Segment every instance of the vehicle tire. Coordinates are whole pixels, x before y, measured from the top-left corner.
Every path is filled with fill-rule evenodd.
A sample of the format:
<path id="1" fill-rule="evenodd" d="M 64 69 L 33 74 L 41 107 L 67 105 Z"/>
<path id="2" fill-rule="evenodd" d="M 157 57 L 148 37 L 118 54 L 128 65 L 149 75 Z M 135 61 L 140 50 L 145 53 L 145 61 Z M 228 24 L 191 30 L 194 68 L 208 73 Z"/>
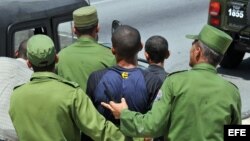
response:
<path id="1" fill-rule="evenodd" d="M 241 62 L 242 62 L 245 52 L 242 52 L 234 49 L 234 43 L 232 43 L 229 48 L 226 52 L 223 59 L 222 60 L 220 64 L 221 67 L 231 69 L 238 67 Z"/>

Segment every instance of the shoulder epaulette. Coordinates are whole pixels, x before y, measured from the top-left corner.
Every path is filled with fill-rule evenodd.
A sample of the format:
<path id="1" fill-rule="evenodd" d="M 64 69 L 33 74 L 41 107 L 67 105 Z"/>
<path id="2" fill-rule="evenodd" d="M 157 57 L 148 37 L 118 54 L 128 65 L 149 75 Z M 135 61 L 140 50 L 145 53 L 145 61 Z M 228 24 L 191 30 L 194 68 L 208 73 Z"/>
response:
<path id="1" fill-rule="evenodd" d="M 26 83 L 19 85 L 14 87 L 14 90 L 20 87 Z"/>
<path id="2" fill-rule="evenodd" d="M 71 86 L 75 88 L 80 87 L 78 83 L 70 81 L 63 79 L 59 80 L 63 83 L 64 83 Z"/>
<path id="3" fill-rule="evenodd" d="M 181 71 L 176 71 L 168 74 L 167 77 L 172 75 L 177 74 L 179 73 L 189 71 L 187 70 L 179 70 Z"/>
<path id="4" fill-rule="evenodd" d="M 100 45 L 105 48 L 110 49 L 112 48 L 107 44 L 103 43 L 97 43 Z"/>
<path id="5" fill-rule="evenodd" d="M 238 88 L 235 84 L 230 81 L 227 81 L 230 83 L 238 89 Z"/>

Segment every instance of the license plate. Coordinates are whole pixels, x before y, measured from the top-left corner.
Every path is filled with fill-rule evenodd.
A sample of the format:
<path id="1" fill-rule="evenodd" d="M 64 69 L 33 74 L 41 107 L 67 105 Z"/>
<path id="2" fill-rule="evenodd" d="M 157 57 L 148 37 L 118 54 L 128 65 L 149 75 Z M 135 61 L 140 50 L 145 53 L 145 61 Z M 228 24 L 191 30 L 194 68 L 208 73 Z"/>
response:
<path id="1" fill-rule="evenodd" d="M 247 21 L 246 9 L 246 5 L 243 3 L 231 2 L 230 3 L 229 2 L 227 7 L 228 21 L 228 25 L 231 26 L 238 27 L 242 27 L 246 25 Z"/>

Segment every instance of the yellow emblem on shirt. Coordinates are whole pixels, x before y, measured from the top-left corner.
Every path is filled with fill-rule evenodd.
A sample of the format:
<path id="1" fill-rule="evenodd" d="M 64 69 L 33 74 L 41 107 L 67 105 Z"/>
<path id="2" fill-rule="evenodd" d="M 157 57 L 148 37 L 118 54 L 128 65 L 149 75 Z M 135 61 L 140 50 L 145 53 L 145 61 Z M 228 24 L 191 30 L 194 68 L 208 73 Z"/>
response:
<path id="1" fill-rule="evenodd" d="M 128 72 L 122 72 L 121 75 L 123 79 L 127 79 L 128 77 Z"/>

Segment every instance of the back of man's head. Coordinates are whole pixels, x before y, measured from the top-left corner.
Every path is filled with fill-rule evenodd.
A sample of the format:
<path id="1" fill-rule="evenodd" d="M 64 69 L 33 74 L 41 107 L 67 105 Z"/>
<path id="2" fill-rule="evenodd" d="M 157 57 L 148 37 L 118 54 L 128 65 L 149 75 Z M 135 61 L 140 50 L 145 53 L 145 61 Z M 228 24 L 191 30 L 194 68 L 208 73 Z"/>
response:
<path id="1" fill-rule="evenodd" d="M 194 40 L 193 45 L 197 45 L 203 49 L 203 56 L 206 61 L 210 64 L 216 66 L 219 64 L 223 57 L 233 40 L 231 36 L 225 32 L 212 26 L 205 24 L 198 35 L 186 35 L 187 38 L 192 39 Z M 190 66 L 194 65 L 194 61 L 192 62 L 190 62 Z"/>
<path id="2" fill-rule="evenodd" d="M 112 37 L 112 45 L 115 50 L 115 54 L 122 58 L 128 59 L 132 57 L 135 57 L 140 50 L 142 49 L 141 38 L 140 34 L 138 30 L 130 26 L 126 25 L 121 25 L 123 26 L 120 26 L 113 32 Z"/>
<path id="3" fill-rule="evenodd" d="M 26 56 L 27 52 L 27 40 L 23 40 L 20 44 L 16 53 L 16 58 L 22 58 L 26 60 L 27 58 L 27 54 Z"/>
<path id="4" fill-rule="evenodd" d="M 160 36 L 153 36 L 149 38 L 146 42 L 145 46 L 145 50 L 149 57 L 152 62 L 157 63 L 162 62 L 167 58 L 169 54 L 168 47 L 168 43 L 166 39 L 164 37 Z"/>

